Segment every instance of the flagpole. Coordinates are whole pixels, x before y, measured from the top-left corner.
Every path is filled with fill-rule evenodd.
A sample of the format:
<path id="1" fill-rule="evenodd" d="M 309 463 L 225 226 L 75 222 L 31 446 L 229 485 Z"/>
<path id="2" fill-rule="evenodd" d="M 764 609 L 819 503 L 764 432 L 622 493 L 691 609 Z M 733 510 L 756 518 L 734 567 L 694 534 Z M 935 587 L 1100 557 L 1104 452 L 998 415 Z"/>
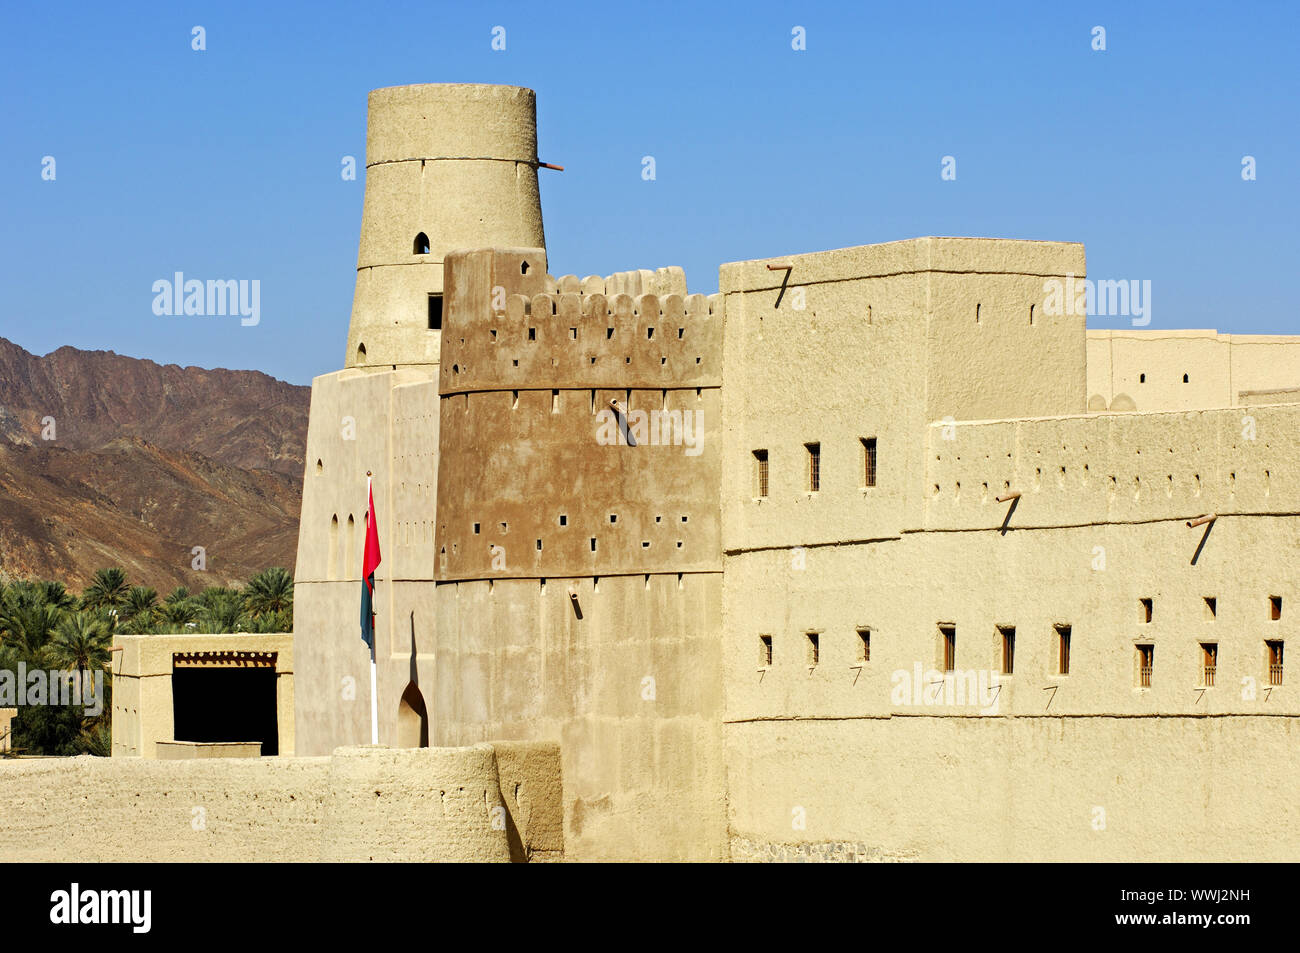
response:
<path id="1" fill-rule="evenodd" d="M 371 745 L 378 745 L 377 671 L 375 647 L 377 636 L 372 627 L 372 634 L 370 648 L 370 690 L 371 712 Z M 367 523 L 370 517 L 369 501 L 372 493 L 371 482 L 371 471 L 367 470 Z"/>

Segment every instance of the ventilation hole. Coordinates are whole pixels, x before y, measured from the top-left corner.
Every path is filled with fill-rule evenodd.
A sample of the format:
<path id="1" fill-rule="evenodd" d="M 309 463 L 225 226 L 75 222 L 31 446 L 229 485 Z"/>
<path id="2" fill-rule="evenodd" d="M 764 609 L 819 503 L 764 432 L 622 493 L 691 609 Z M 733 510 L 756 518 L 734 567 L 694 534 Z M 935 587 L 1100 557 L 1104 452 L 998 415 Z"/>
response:
<path id="1" fill-rule="evenodd" d="M 529 264 L 526 260 L 521 262 L 521 274 L 527 274 L 529 268 Z"/>

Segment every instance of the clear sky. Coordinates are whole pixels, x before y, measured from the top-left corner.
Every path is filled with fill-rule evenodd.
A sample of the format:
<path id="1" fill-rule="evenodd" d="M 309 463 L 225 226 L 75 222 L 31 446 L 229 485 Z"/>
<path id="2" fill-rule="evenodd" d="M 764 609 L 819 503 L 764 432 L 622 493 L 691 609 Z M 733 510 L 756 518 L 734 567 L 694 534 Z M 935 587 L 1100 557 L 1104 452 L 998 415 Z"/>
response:
<path id="1" fill-rule="evenodd" d="M 1085 242 L 1090 277 L 1152 281 L 1151 328 L 1209 327 L 1245 333 L 1300 333 L 1295 277 L 1300 240 L 1300 3 L 874 3 L 712 3 L 427 2 L 417 3 L 6 3 L 0 17 L 0 284 L 0 334 L 39 354 L 66 344 L 183 364 L 259 369 L 299 384 L 343 365 L 365 179 L 342 180 L 342 156 L 364 157 L 366 92 L 375 87 L 422 82 L 503 82 L 537 90 L 540 158 L 567 169 L 540 173 L 551 272 L 582 275 L 680 264 L 693 291 L 715 292 L 719 263 L 930 235 L 967 235 Z M 244 328 L 238 318 L 155 316 L 152 283 L 179 271 L 196 278 L 259 279 L 261 324 Z M 1255 156 L 1257 180 L 1242 180 L 1242 157 Z M 491 49 L 494 26 L 506 27 L 506 51 Z M 942 157 L 956 158 L 956 180 L 941 179 Z M 1106 51 L 1092 50 L 1094 26 L 1106 28 Z M 196 24 L 206 31 L 206 51 L 190 49 Z M 806 50 L 792 50 L 793 27 L 806 30 Z M 655 157 L 656 180 L 641 178 L 645 155 Z M 55 179 L 42 178 L 45 156 L 54 157 Z M 1130 326 L 1120 318 L 1089 320 L 1096 326 Z"/>

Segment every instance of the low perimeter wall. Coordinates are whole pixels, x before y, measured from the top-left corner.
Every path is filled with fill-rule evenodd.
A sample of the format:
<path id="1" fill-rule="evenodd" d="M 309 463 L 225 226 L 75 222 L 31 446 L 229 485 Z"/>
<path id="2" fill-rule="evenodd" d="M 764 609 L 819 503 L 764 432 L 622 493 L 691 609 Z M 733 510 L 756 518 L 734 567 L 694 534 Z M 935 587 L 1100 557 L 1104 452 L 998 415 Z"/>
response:
<path id="1" fill-rule="evenodd" d="M 557 744 L 510 742 L 459 748 L 391 749 L 380 746 L 339 748 L 330 757 L 172 760 L 79 757 L 0 761 L 0 862 L 245 861 L 515 861 L 559 859 L 562 854 L 561 778 Z"/>

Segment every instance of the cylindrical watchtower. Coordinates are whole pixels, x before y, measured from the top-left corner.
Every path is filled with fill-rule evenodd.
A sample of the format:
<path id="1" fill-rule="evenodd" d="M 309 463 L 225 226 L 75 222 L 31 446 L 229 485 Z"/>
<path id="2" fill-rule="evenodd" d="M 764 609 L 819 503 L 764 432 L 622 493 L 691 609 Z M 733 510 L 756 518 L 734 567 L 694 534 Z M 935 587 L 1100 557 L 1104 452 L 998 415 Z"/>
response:
<path id="1" fill-rule="evenodd" d="M 369 96 L 365 192 L 355 292 L 345 362 L 346 367 L 438 364 L 443 301 L 443 261 L 450 249 L 499 246 L 543 248 L 544 238 L 537 177 L 535 93 L 526 88 L 473 84 L 427 84 L 376 89 Z"/>

